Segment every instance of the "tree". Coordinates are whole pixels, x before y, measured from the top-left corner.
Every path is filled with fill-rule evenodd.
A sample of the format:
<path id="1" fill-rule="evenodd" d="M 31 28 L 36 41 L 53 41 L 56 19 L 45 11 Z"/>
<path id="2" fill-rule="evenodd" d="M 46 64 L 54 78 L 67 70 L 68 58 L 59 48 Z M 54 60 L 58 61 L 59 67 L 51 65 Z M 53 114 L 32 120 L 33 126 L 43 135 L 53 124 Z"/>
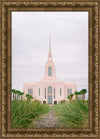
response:
<path id="1" fill-rule="evenodd" d="M 73 94 L 70 94 L 68 97 L 69 100 L 71 101 L 73 97 Z"/>
<path id="2" fill-rule="evenodd" d="M 14 100 L 16 100 L 17 96 L 16 98 L 17 90 L 13 89 L 12 90 L 12 91 L 14 95 Z"/>
<path id="3" fill-rule="evenodd" d="M 13 96 L 13 100 L 16 100 L 16 97 L 18 101 L 19 97 L 20 96 L 21 96 L 25 93 L 18 90 L 12 89 Z M 17 98 L 16 96 L 17 94 Z"/>
<path id="4" fill-rule="evenodd" d="M 83 89 L 79 92 L 83 95 L 83 99 L 85 103 L 85 93 L 88 91 L 86 89 Z"/>
<path id="5" fill-rule="evenodd" d="M 19 97 L 23 95 L 25 93 L 18 90 L 16 90 L 17 92 L 17 99 L 18 101 Z"/>
<path id="6" fill-rule="evenodd" d="M 13 89 L 11 90 L 13 94 L 13 101 L 15 98 L 15 91 L 17 90 Z"/>
<path id="7" fill-rule="evenodd" d="M 20 93 L 21 97 L 21 101 L 22 99 L 22 95 L 25 93 L 23 92 Z"/>
<path id="8" fill-rule="evenodd" d="M 33 100 L 33 97 L 31 95 L 27 94 L 26 95 L 28 103 L 32 98 Z"/>
<path id="9" fill-rule="evenodd" d="M 74 93 L 76 97 L 77 100 L 79 98 L 76 96 L 80 95 L 80 92 L 76 91 Z"/>
<path id="10" fill-rule="evenodd" d="M 17 90 L 16 89 L 17 99 L 18 100 L 21 93 L 21 91 Z"/>

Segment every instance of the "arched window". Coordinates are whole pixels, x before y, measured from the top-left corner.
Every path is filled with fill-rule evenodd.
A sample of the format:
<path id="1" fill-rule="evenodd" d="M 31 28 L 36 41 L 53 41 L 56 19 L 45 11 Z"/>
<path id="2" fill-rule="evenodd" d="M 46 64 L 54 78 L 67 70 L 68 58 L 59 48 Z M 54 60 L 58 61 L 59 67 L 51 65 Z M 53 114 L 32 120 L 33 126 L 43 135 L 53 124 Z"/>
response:
<path id="1" fill-rule="evenodd" d="M 54 100 L 55 98 L 55 87 L 54 89 Z"/>
<path id="2" fill-rule="evenodd" d="M 48 76 L 52 76 L 52 68 L 50 67 L 48 67 Z"/>
<path id="3" fill-rule="evenodd" d="M 40 97 L 40 87 L 38 90 L 38 91 Z"/>
<path id="4" fill-rule="evenodd" d="M 48 93 L 52 93 L 52 87 L 50 86 L 48 86 Z"/>
<path id="5" fill-rule="evenodd" d="M 46 98 L 46 87 L 45 89 L 45 100 Z"/>
<path id="6" fill-rule="evenodd" d="M 61 97 L 61 93 L 62 91 L 60 87 L 60 89 L 60 95 Z"/>

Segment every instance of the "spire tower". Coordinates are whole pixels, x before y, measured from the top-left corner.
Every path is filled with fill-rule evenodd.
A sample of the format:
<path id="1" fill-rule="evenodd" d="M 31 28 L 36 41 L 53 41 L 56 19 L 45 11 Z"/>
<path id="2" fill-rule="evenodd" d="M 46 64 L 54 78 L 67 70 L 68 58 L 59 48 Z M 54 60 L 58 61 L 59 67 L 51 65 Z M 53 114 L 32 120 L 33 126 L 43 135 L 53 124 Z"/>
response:
<path id="1" fill-rule="evenodd" d="M 51 49 L 51 36 L 49 36 L 49 52 Z"/>
<path id="2" fill-rule="evenodd" d="M 52 60 L 51 47 L 51 36 L 49 36 L 49 51 L 48 56 L 48 60 Z"/>

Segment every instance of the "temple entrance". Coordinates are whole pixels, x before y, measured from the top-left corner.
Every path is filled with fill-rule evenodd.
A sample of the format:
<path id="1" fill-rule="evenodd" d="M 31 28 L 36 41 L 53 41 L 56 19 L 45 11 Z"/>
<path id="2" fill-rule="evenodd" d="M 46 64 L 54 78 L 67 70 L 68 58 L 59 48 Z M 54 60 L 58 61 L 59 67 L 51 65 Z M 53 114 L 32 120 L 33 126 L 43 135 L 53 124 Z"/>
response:
<path id="1" fill-rule="evenodd" d="M 52 104 L 52 87 L 50 86 L 48 86 L 48 104 Z"/>

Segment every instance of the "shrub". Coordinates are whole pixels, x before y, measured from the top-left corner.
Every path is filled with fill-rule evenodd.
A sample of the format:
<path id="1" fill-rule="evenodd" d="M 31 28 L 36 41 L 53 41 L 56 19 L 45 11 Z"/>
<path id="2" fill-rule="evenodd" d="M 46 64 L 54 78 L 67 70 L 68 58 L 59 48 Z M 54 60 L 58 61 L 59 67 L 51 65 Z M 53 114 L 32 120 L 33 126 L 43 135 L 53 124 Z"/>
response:
<path id="1" fill-rule="evenodd" d="M 56 107 L 54 107 L 55 112 L 56 110 L 55 114 L 59 116 L 60 117 L 59 119 L 61 124 L 65 127 L 88 127 L 88 103 L 85 103 L 80 100 L 74 100 L 68 103 L 67 102 L 65 103 L 60 104 Z"/>
<path id="2" fill-rule="evenodd" d="M 42 104 L 38 101 L 37 100 L 28 102 L 24 100 L 23 101 L 15 100 L 13 101 L 12 102 L 12 127 L 27 127 L 31 124 L 33 120 L 43 114 L 48 112 L 49 110 L 49 106 L 47 105 Z"/>
<path id="3" fill-rule="evenodd" d="M 88 100 L 85 100 L 86 103 L 88 103 Z"/>
<path id="4" fill-rule="evenodd" d="M 66 102 L 65 100 L 61 100 L 60 104 L 61 103 L 62 104 Z"/>
<path id="5" fill-rule="evenodd" d="M 34 103 L 38 103 L 40 104 L 42 103 L 38 100 L 34 100 Z"/>

